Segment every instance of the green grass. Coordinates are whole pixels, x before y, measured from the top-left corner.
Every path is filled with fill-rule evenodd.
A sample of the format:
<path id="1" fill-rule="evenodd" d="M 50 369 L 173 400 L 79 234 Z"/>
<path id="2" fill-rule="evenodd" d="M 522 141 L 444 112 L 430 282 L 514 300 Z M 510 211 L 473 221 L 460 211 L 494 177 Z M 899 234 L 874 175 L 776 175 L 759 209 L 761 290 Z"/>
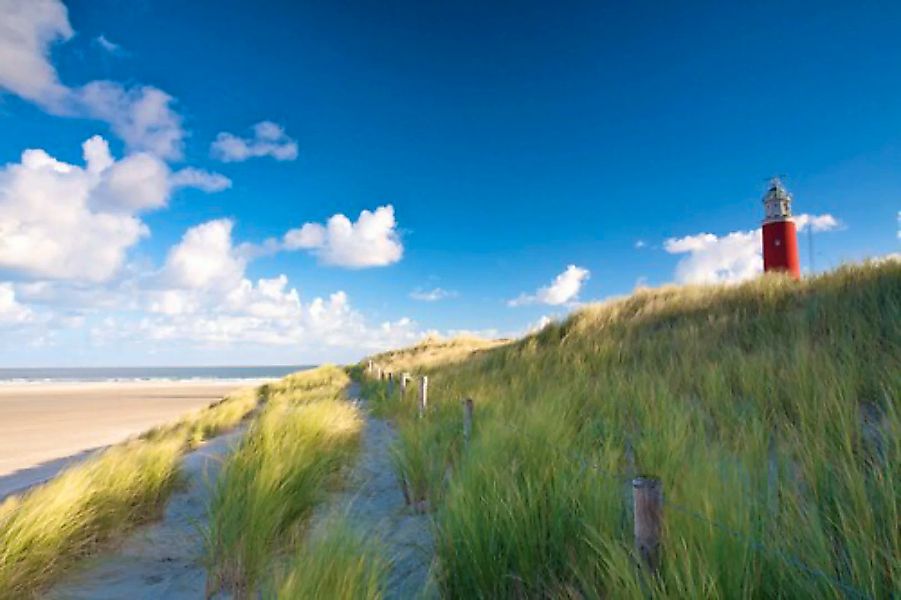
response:
<path id="1" fill-rule="evenodd" d="M 223 467 L 210 508 L 207 536 L 208 594 L 223 589 L 239 598 L 247 597 L 269 585 L 277 564 L 291 549 L 300 543 L 306 521 L 315 505 L 322 497 L 327 485 L 349 461 L 357 447 L 362 421 L 358 410 L 342 399 L 342 390 L 349 380 L 344 371 L 335 367 L 323 367 L 290 377 L 270 386 L 266 407 Z"/>
<path id="2" fill-rule="evenodd" d="M 139 438 L 113 447 L 66 470 L 47 483 L 36 487 L 24 494 L 6 499 L 0 506 L 0 599 L 17 599 L 36 595 L 76 561 L 94 553 L 111 539 L 121 535 L 133 526 L 158 516 L 164 503 L 179 481 L 180 458 L 187 449 L 201 441 L 235 425 L 257 405 L 258 393 L 254 390 L 245 390 L 227 397 L 171 426 L 151 430 Z"/>
<path id="3" fill-rule="evenodd" d="M 628 298 L 590 307 L 515 343 L 477 352 L 461 362 L 458 349 L 446 365 L 435 352 L 421 368 L 403 351 L 372 357 L 383 369 L 416 371 L 430 375 L 430 413 L 418 420 L 414 399 L 386 395 L 383 384 L 364 385 L 379 410 L 399 425 L 396 466 L 435 506 L 437 581 L 445 598 L 528 597 L 694 597 L 717 598 L 792 597 L 844 598 L 851 588 L 875 599 L 901 595 L 901 539 L 898 489 L 901 467 L 901 262 L 846 267 L 801 283 L 770 275 L 738 286 L 674 287 L 640 291 Z M 660 578 L 644 582 L 634 564 L 628 479 L 639 472 L 661 477 L 667 504 Z M 462 397 L 475 398 L 476 425 L 470 447 L 462 445 Z"/>
<path id="4" fill-rule="evenodd" d="M 366 537 L 364 532 L 354 531 L 342 520 L 335 520 L 326 524 L 320 535 L 303 544 L 289 562 L 288 573 L 284 578 L 275 597 L 283 600 L 327 598 L 337 600 L 376 600 L 384 597 L 386 580 L 389 566 L 378 543 Z"/>

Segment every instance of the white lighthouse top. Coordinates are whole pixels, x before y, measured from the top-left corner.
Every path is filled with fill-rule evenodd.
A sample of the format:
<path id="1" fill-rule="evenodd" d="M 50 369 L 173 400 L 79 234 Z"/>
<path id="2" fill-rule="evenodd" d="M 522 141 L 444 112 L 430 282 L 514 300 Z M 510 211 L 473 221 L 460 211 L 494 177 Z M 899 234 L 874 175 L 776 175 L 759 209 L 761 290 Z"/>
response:
<path id="1" fill-rule="evenodd" d="M 791 208 L 792 196 L 785 188 L 779 178 L 773 178 L 770 182 L 769 188 L 763 198 L 763 202 L 765 209 L 765 216 L 764 223 L 787 220 L 791 218 Z"/>

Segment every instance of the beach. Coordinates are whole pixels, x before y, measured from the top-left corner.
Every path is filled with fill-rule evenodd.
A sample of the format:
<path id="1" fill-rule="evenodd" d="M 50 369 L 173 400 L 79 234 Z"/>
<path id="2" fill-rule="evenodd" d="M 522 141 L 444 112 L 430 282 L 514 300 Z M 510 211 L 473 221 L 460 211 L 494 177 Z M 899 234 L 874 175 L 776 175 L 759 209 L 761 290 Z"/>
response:
<path id="1" fill-rule="evenodd" d="M 51 477 L 68 464 L 86 456 L 95 450 L 127 439 L 155 426 L 175 421 L 183 415 L 204 407 L 234 390 L 259 385 L 268 380 L 216 380 L 94 382 L 8 383 L 0 385 L 0 499 Z"/>

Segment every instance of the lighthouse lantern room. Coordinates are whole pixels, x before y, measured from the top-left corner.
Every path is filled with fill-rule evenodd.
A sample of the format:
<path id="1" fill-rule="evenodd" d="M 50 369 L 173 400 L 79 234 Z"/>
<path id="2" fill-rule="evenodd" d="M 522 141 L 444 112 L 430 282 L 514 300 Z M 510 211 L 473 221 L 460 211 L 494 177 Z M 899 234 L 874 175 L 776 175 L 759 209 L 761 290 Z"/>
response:
<path id="1" fill-rule="evenodd" d="M 791 196 L 778 178 L 773 178 L 770 183 L 768 190 L 763 199 L 765 210 L 765 217 L 762 228 L 764 271 L 784 271 L 796 279 L 800 279 L 800 265 L 797 241 L 796 227 L 791 215 Z"/>

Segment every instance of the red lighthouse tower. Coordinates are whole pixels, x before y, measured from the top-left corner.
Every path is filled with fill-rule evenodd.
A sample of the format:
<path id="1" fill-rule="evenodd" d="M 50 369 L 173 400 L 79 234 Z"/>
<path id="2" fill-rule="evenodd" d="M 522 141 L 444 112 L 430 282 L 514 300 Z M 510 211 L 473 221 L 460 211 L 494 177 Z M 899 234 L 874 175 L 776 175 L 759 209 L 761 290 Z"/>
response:
<path id="1" fill-rule="evenodd" d="M 764 271 L 785 271 L 795 279 L 800 279 L 800 266 L 796 227 L 791 215 L 791 204 L 792 198 L 777 177 L 771 180 L 769 188 L 763 199 L 765 210 L 765 217 L 762 228 Z"/>

